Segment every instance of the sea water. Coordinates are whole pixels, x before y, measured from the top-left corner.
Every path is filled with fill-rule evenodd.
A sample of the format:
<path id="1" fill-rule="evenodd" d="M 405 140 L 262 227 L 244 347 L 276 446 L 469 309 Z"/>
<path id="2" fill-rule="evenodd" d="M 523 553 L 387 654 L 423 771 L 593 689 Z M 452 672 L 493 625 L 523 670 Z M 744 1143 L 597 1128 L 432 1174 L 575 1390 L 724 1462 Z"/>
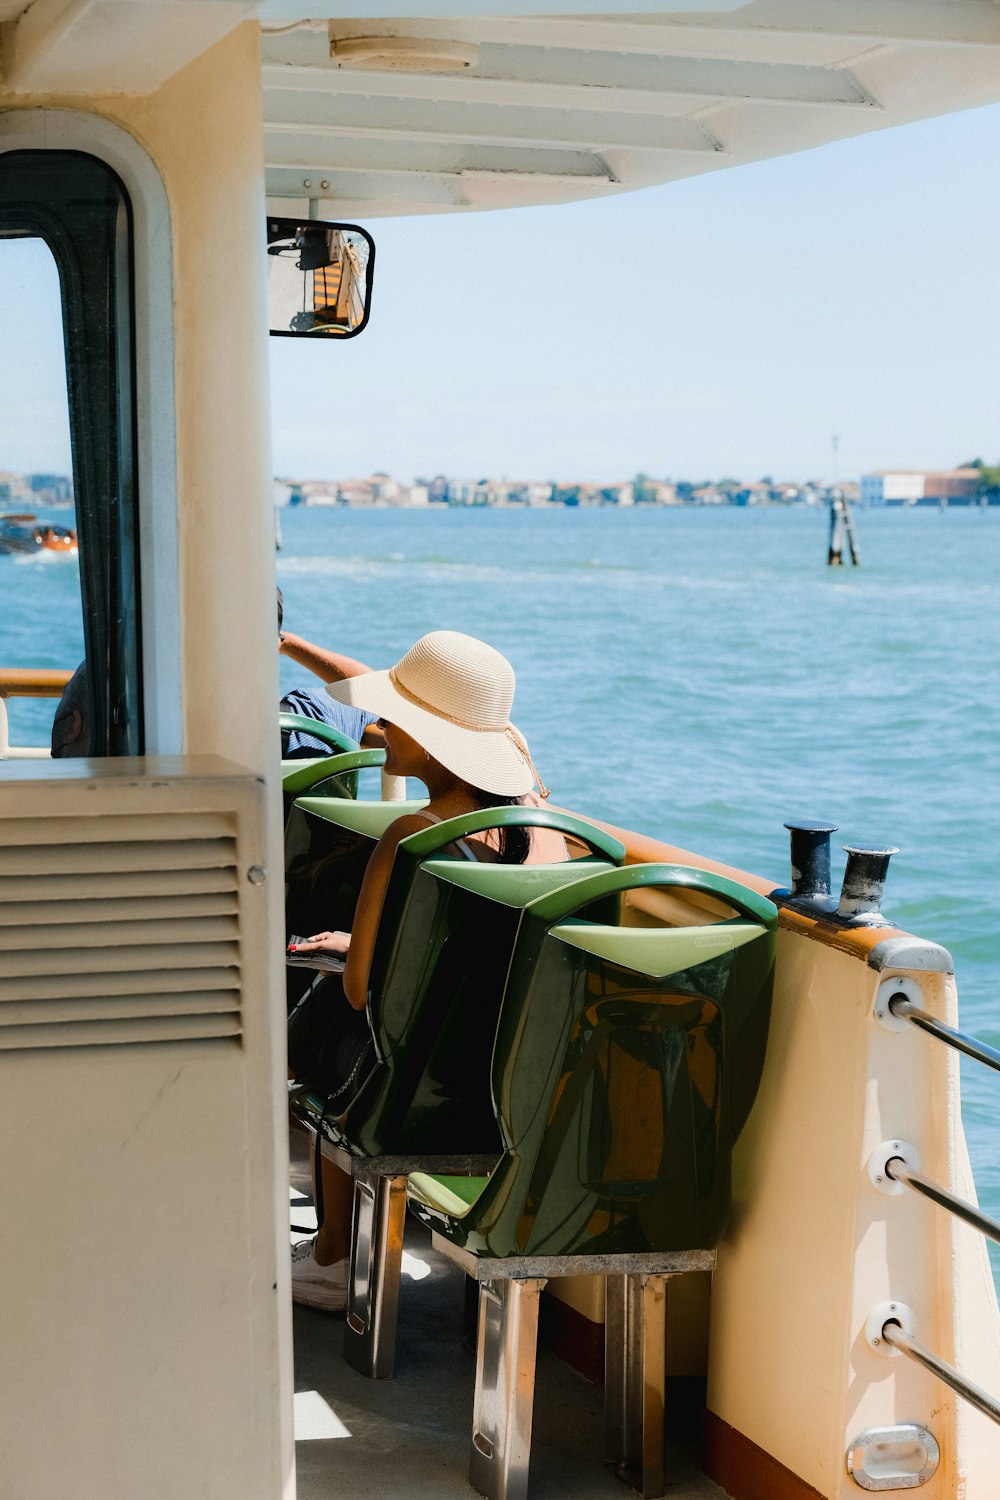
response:
<path id="1" fill-rule="evenodd" d="M 817 509 L 434 509 L 409 511 L 302 508 L 283 511 L 278 571 L 289 629 L 376 666 L 389 666 L 423 631 L 449 627 L 484 637 L 511 657 L 519 674 L 515 717 L 557 802 L 787 883 L 789 819 L 822 817 L 840 825 L 835 842 L 897 844 L 883 907 L 895 924 L 949 947 L 956 960 L 963 1026 L 1000 1047 L 1000 671 L 1000 510 L 870 510 L 857 514 L 861 567 L 826 567 L 827 515 Z M 75 666 L 82 653 L 76 565 L 66 558 L 0 558 L 0 665 Z M 987 1210 L 1000 1217 L 1000 1078 L 976 1063 L 962 1062 L 965 1118 L 980 1196 Z M 31 743 L 47 738 L 53 705 L 12 705 L 13 739 Z M 302 668 L 282 662 L 282 685 L 312 681 Z"/>

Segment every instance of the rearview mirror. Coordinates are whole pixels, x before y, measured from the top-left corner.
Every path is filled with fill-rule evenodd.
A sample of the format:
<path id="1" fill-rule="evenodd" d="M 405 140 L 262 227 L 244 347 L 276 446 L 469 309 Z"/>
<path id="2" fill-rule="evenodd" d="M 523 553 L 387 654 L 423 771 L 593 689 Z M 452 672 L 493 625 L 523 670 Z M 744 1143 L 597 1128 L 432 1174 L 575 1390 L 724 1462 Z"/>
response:
<path id="1" fill-rule="evenodd" d="M 272 335 L 349 338 L 361 332 L 368 321 L 375 253 L 375 245 L 369 234 L 358 226 L 333 222 L 267 218 L 269 330 Z"/>

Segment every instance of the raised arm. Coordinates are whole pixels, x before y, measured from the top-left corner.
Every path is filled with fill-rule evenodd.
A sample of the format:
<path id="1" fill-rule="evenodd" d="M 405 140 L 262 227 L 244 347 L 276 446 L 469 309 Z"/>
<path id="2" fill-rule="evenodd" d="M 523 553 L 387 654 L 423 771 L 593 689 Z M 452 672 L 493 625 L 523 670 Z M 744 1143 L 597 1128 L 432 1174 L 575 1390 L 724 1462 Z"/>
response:
<path id="1" fill-rule="evenodd" d="M 343 654 L 331 651 L 310 642 L 292 632 L 282 632 L 279 636 L 279 652 L 302 665 L 319 677 L 324 682 L 334 682 L 365 673 L 371 670 L 366 664 Z"/>

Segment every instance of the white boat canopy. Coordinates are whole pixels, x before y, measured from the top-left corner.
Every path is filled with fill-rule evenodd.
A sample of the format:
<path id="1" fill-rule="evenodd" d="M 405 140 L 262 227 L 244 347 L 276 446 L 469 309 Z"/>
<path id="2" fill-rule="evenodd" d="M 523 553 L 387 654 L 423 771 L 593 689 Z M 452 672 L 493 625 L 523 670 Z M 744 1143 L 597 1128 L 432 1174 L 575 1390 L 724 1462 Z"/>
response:
<path id="1" fill-rule="evenodd" d="M 142 93 L 149 91 L 243 20 L 261 23 L 267 189 L 270 200 L 318 200 L 324 217 L 355 218 L 555 203 L 629 190 L 811 147 L 847 136 L 1000 100 L 1000 4 L 987 0 L 718 0 L 659 13 L 636 6 L 628 16 L 591 13 L 577 0 L 567 15 L 554 0 L 506 5 L 504 15 L 447 16 L 448 6 L 415 1 L 416 16 L 366 17 L 375 4 L 352 0 L 350 20 L 330 16 L 331 0 L 73 0 L 0 0 L 5 83 L 15 89 Z"/>

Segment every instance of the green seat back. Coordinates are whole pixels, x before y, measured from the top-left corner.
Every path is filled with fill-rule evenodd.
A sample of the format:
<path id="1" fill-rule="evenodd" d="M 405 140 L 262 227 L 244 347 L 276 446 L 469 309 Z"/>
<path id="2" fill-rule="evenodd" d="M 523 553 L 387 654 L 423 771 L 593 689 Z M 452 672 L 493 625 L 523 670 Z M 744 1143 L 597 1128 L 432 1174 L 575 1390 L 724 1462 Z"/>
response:
<path id="1" fill-rule="evenodd" d="M 369 1016 L 380 1062 L 335 1128 L 354 1149 L 364 1153 L 499 1154 L 499 1139 L 490 1096 L 490 1065 L 503 986 L 519 917 L 527 903 L 595 871 L 608 871 L 625 856 L 621 844 L 578 818 L 541 809 L 516 807 L 488 810 L 427 827 L 399 844 L 385 899 L 370 980 Z M 455 841 L 496 826 L 545 826 L 585 843 L 590 851 L 585 857 L 551 865 L 507 865 L 462 859 L 442 852 Z"/>
<path id="2" fill-rule="evenodd" d="M 770 1010 L 777 911 L 769 901 L 725 878 L 680 865 L 639 865 L 590 879 L 531 903 L 521 914 L 493 1057 L 492 1089 L 504 1147 L 503 1158 L 466 1215 L 436 1225 L 475 1252 L 501 1256 L 624 1253 L 711 1248 L 722 1234 L 730 1204 L 730 1153 L 756 1094 L 763 1066 Z M 719 898 L 737 913 L 732 919 L 695 927 L 647 928 L 621 925 L 622 896 L 638 886 L 686 887 Z M 608 921 L 608 898 L 619 908 Z M 433 1210 L 416 1208 L 433 1223 Z"/>
<path id="3" fill-rule="evenodd" d="M 355 749 L 351 751 L 325 756 L 282 761 L 282 783 L 286 823 L 295 798 L 306 795 L 332 797 L 341 800 L 358 798 L 358 774 L 361 769 L 383 767 L 385 759 L 385 751 Z"/>
<path id="4" fill-rule="evenodd" d="M 385 829 L 401 815 L 421 809 L 423 802 L 361 802 L 320 795 L 295 799 L 287 819 L 285 833 L 286 941 L 294 934 L 305 937 L 322 930 L 352 930 L 358 896 L 370 855 Z M 286 969 L 288 1009 L 292 1008 L 315 977 L 314 971 L 302 968 Z M 383 752 L 358 752 L 367 755 Z"/>
<path id="5" fill-rule="evenodd" d="M 308 716 L 282 712 L 279 716 L 279 728 L 282 734 L 292 731 L 304 733 L 327 744 L 334 753 L 352 752 L 360 749 L 359 743 L 324 721 L 314 719 Z"/>

